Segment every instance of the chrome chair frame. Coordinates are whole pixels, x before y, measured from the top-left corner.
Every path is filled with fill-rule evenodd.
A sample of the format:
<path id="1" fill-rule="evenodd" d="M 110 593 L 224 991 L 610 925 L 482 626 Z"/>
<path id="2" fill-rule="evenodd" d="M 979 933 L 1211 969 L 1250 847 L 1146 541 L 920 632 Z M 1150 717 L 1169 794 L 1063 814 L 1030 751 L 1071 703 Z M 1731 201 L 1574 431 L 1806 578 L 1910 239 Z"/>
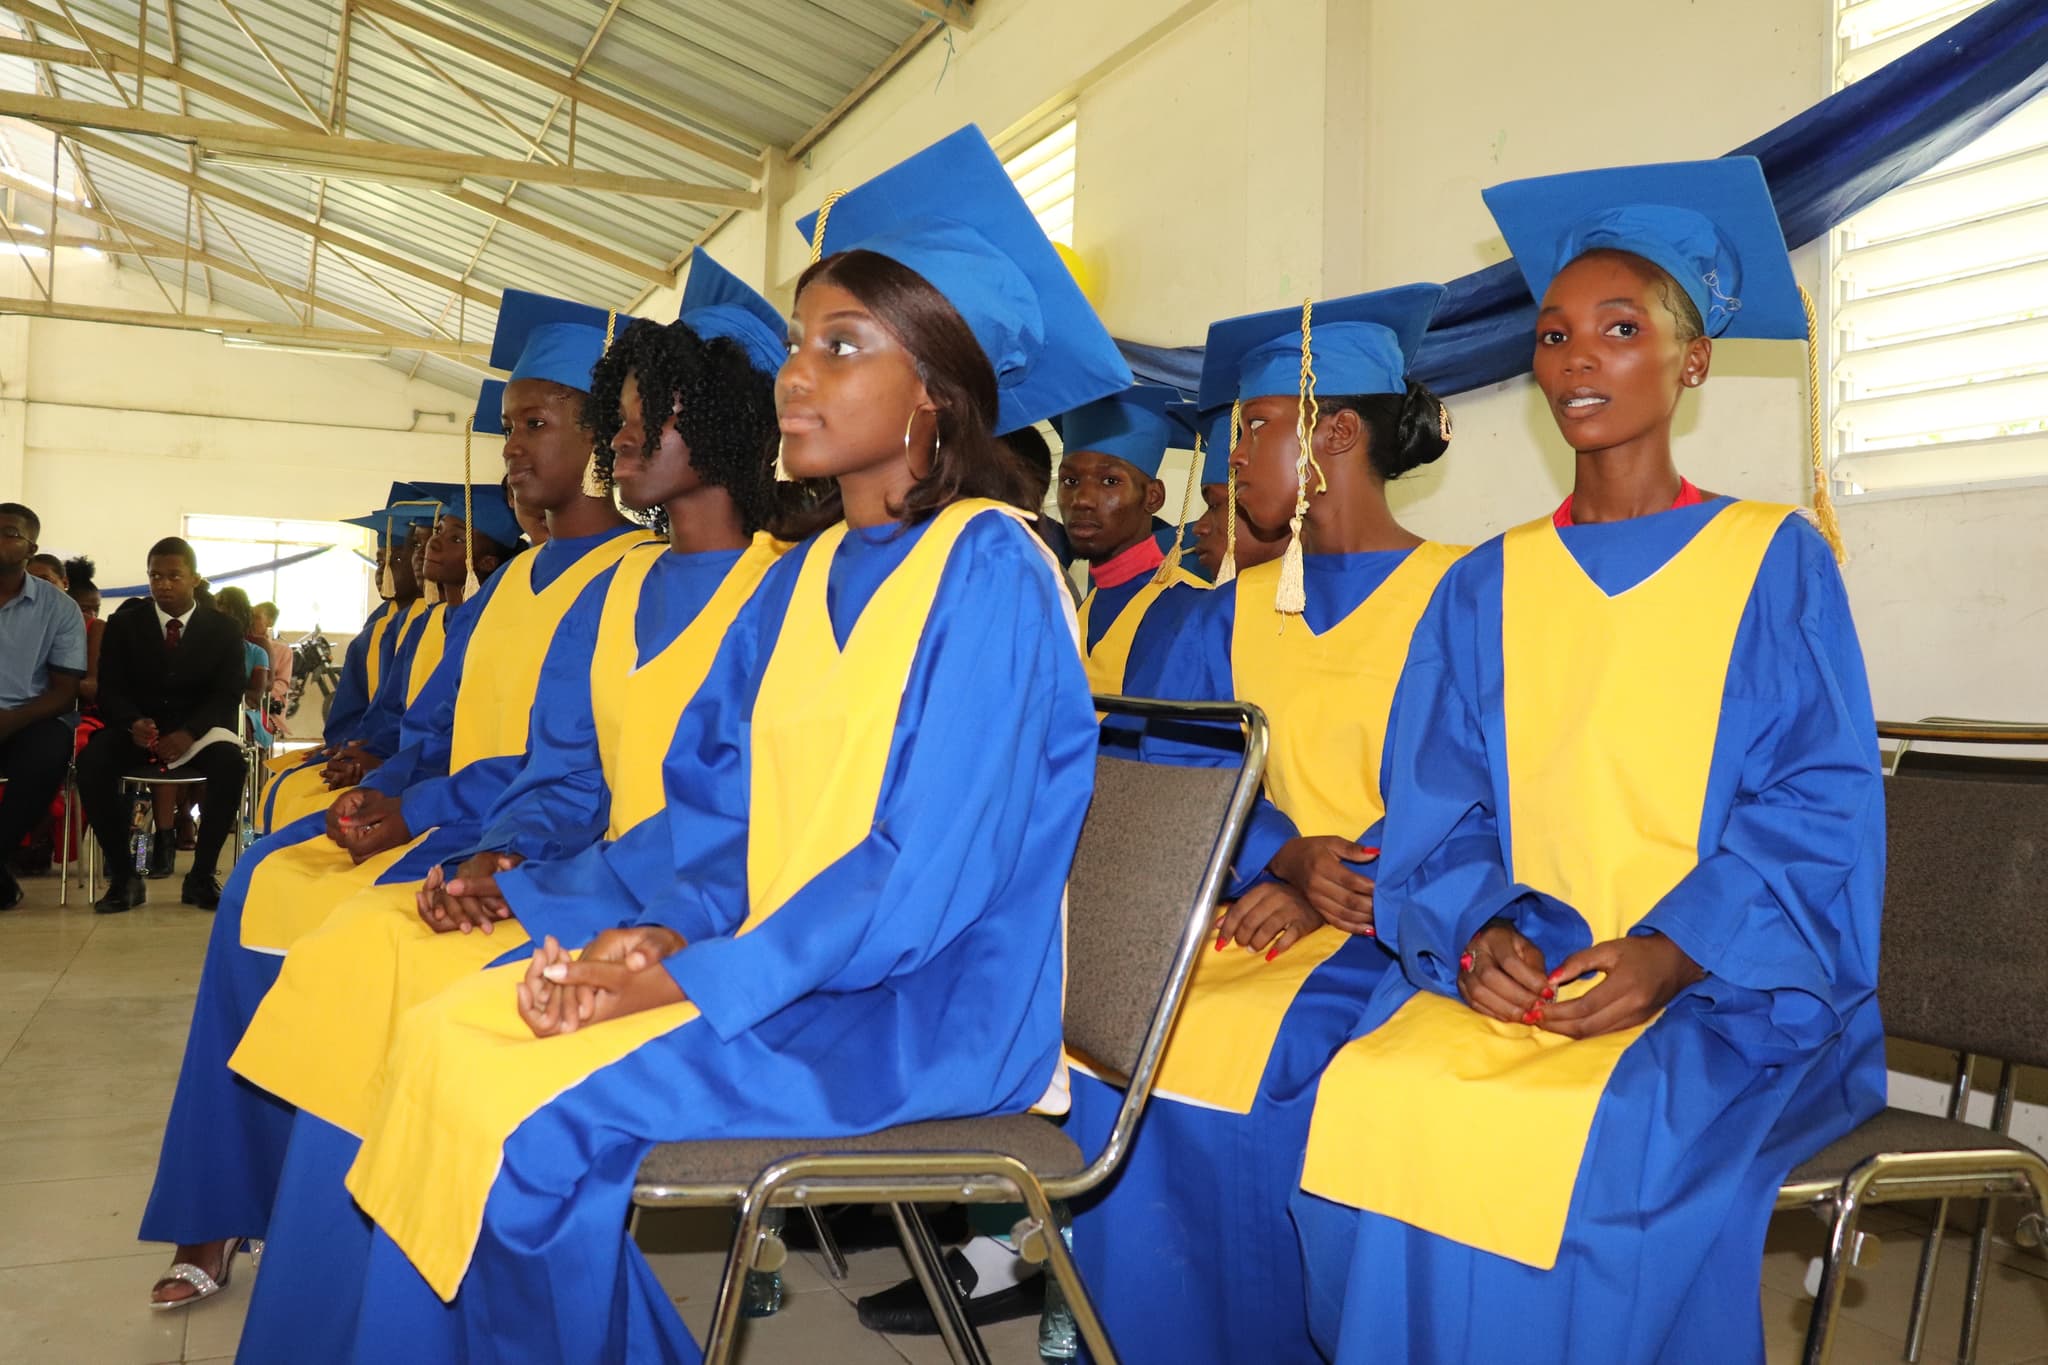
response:
<path id="1" fill-rule="evenodd" d="M 1986 1132 L 1965 1122 L 1976 1053 L 1953 1048 L 1958 1058 L 1944 1118 L 1957 1129 L 1958 1145 L 1952 1149 L 1872 1153 L 1837 1180 L 1787 1180 L 1778 1194 L 1775 1211 L 1806 1208 L 1830 1224 L 1830 1233 L 1802 1357 L 1806 1365 L 1827 1365 L 1847 1266 L 1857 1263 L 1863 1242 L 1857 1226 L 1863 1207 L 1871 1204 L 1933 1199 L 1937 1206 L 1933 1225 L 1923 1244 L 1911 1302 L 1905 1360 L 1918 1362 L 1924 1345 L 1928 1312 L 1952 1198 L 1977 1202 L 1980 1214 L 1973 1232 L 1959 1340 L 1959 1362 L 1974 1362 L 1982 1321 L 1982 1301 L 1988 1273 L 1992 1202 L 2006 1198 L 2032 1198 L 2036 1210 L 2021 1219 L 2038 1243 L 2048 1242 L 2048 1161 L 2026 1148 L 1968 1146 L 1969 1132 Z M 1916 742 L 2033 745 L 2048 743 L 2048 726 L 1932 717 L 1910 723 L 1879 723 L 1878 736 L 1898 742 L 1887 770 L 1894 775 Z M 1988 1132 L 2004 1138 L 2010 1127 L 2017 1063 L 2003 1059 Z"/>
<path id="2" fill-rule="evenodd" d="M 729 1365 L 736 1353 L 745 1274 L 779 1269 L 787 1251 L 763 1220 L 770 1209 L 856 1203 L 889 1205 L 917 1281 L 923 1289 L 951 1358 L 962 1365 L 989 1365 L 985 1348 L 947 1280 L 940 1252 L 913 1206 L 920 1203 L 1022 1203 L 1028 1211 L 1015 1230 L 1018 1251 L 1031 1261 L 1043 1261 L 1066 1297 L 1079 1333 L 1098 1365 L 1115 1365 L 1117 1357 L 1059 1230 L 1055 1204 L 1086 1194 L 1108 1179 L 1122 1163 L 1150 1095 L 1170 1031 L 1229 877 L 1230 862 L 1260 789 L 1269 742 L 1268 722 L 1259 708 L 1243 703 L 1184 703 L 1097 695 L 1098 712 L 1135 718 L 1237 725 L 1244 735 L 1244 755 L 1130 1076 L 1110 1078 L 1125 1083 L 1125 1098 L 1103 1148 L 1076 1173 L 1044 1177 L 1014 1156 L 991 1151 L 793 1152 L 769 1163 L 751 1181 L 681 1185 L 637 1183 L 632 1198 L 637 1208 L 729 1206 L 737 1209 L 737 1225 L 704 1347 L 705 1365 Z"/>

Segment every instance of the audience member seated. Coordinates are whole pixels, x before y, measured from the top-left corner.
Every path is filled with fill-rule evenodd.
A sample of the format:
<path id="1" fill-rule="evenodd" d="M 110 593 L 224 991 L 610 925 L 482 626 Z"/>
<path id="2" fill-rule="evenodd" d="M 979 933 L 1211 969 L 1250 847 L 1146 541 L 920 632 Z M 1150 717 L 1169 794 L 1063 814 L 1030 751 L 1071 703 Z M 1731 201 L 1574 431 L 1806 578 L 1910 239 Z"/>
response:
<path id="1" fill-rule="evenodd" d="M 38 517 L 25 505 L 0 502 L 0 779 L 0 912 L 16 907 L 23 894 L 5 860 L 47 810 L 64 777 L 71 747 L 71 732 L 62 717 L 72 708 L 87 661 L 83 615 L 45 575 L 29 573 L 27 565 L 37 552 Z"/>
<path id="2" fill-rule="evenodd" d="M 228 616 L 242 633 L 246 672 L 243 699 L 248 739 L 266 751 L 270 746 L 270 734 L 264 718 L 264 703 L 269 692 L 270 652 L 255 635 L 254 610 L 245 591 L 236 587 L 221 589 L 216 599 L 215 608 Z"/>
<path id="3" fill-rule="evenodd" d="M 285 708 L 288 704 L 294 651 L 275 634 L 280 610 L 274 602 L 262 602 L 253 607 L 253 629 L 248 637 L 265 648 L 269 656 L 269 696 L 271 705 L 267 712 L 276 721 L 280 733 Z"/>
<path id="4" fill-rule="evenodd" d="M 238 628 L 228 617 L 195 601 L 198 578 L 194 551 L 185 540 L 173 537 L 158 541 L 147 556 L 150 599 L 125 602 L 108 622 L 102 650 L 98 703 L 106 727 L 93 736 L 78 757 L 78 786 L 84 807 L 105 858 L 109 888 L 94 908 L 103 914 L 124 911 L 144 902 L 143 880 L 128 852 L 131 804 L 122 790 L 122 776 L 140 770 L 188 764 L 207 778 L 193 862 L 182 886 L 182 901 L 209 910 L 218 905 L 217 859 L 234 822 L 244 771 L 239 744 L 234 741 L 237 708 L 241 703 L 247 666 Z M 151 861 L 161 859 L 174 845 L 174 832 L 159 829 Z"/>

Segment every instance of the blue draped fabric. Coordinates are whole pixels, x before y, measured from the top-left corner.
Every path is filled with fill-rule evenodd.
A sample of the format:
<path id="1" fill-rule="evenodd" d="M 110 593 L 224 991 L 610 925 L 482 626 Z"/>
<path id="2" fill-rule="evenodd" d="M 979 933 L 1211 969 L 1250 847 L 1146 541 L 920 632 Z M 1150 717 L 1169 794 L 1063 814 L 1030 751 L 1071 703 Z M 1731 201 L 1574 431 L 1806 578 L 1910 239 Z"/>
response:
<path id="1" fill-rule="evenodd" d="M 1796 249 L 1966 146 L 2048 87 L 2048 0 L 1995 0 L 1984 9 L 1729 155 L 1757 156 L 1766 172 L 1787 242 Z M 1415 375 L 1440 394 L 1455 394 L 1499 382 L 1528 370 L 1535 309 L 1516 264 L 1505 261 L 1448 283 L 1448 291 L 1416 362 Z M 1157 347 L 1119 340 L 1118 344 L 1139 382 L 1195 390 L 1202 361 L 1201 347 Z"/>
<path id="2" fill-rule="evenodd" d="M 338 547 L 324 546 L 303 551 L 259 564 L 246 566 L 230 571 L 207 576 L 208 585 L 216 586 L 242 578 L 269 572 L 308 560 Z M 147 583 L 99 590 L 103 599 L 146 596 L 150 590 Z"/>

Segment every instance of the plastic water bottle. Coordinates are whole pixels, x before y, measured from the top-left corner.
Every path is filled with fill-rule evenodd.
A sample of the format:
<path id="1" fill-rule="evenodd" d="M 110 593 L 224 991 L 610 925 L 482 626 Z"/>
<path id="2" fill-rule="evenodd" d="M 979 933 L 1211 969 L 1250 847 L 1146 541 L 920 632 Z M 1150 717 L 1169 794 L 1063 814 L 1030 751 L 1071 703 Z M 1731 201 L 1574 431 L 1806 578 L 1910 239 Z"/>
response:
<path id="1" fill-rule="evenodd" d="M 1044 1305 L 1042 1310 L 1038 1336 L 1040 1357 L 1043 1362 L 1062 1362 L 1076 1359 L 1079 1345 L 1076 1323 L 1049 1261 L 1042 1273 L 1046 1276 Z M 1063 1209 L 1056 1211 L 1062 1225 L 1060 1232 L 1070 1252 L 1072 1247 L 1072 1234 Z"/>
<path id="2" fill-rule="evenodd" d="M 759 1271 L 750 1269 L 746 1272 L 743 1285 L 742 1315 L 749 1318 L 766 1318 L 779 1312 L 783 1301 L 783 1281 L 780 1271 Z M 786 1210 L 771 1209 L 764 1212 L 763 1227 L 779 1236 L 786 1220 Z"/>
<path id="3" fill-rule="evenodd" d="M 151 854 L 151 837 L 147 827 L 137 827 L 132 835 L 131 840 L 133 869 L 138 875 L 147 873 Z"/>

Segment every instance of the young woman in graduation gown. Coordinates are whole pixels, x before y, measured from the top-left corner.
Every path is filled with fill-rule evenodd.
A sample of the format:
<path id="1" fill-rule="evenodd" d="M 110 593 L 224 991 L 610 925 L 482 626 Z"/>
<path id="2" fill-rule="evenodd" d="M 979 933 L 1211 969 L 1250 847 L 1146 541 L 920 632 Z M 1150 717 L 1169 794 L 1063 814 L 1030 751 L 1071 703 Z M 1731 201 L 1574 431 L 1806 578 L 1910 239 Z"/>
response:
<path id="1" fill-rule="evenodd" d="M 610 498 L 583 492 L 591 442 L 581 414 L 589 370 L 604 348 L 605 312 L 510 290 L 500 317 L 501 362 L 515 374 L 505 392 L 506 462 L 515 492 L 546 513 L 555 534 L 541 552 L 519 556 L 452 615 L 442 663 L 406 715 L 400 751 L 321 815 L 307 817 L 258 842 L 235 865 L 212 930 L 180 1076 L 140 1237 L 178 1244 L 172 1269 L 153 1291 L 152 1302 L 175 1304 L 206 1296 L 228 1271 L 235 1242 L 264 1235 L 290 1126 L 290 1108 L 229 1072 L 227 1063 L 290 946 L 342 902 L 379 881 L 412 881 L 443 859 L 473 848 L 485 813 L 520 769 L 535 699 L 587 688 L 588 655 L 554 639 L 568 617 L 596 618 L 616 562 L 647 535 L 622 518 Z"/>
<path id="2" fill-rule="evenodd" d="M 1874 989 L 1883 870 L 1882 790 L 1864 667 L 1831 546 L 1796 509 L 1702 493 L 1676 470 L 1670 436 L 1681 395 L 1707 380 L 1715 336 L 1800 338 L 1807 326 L 1761 171 L 1750 158 L 1553 177 L 1498 187 L 1487 198 L 1535 295 L 1534 378 L 1577 459 L 1573 494 L 1556 512 L 1486 543 L 1454 566 L 1416 635 L 1390 724 L 1376 925 L 1402 966 L 1383 980 L 1361 1032 L 1324 1074 L 1294 1212 L 1304 1241 L 1317 1339 L 1339 1362 L 1553 1360 L 1760 1363 L 1764 1354 L 1757 1290 L 1764 1228 L 1785 1172 L 1882 1106 L 1885 1077 Z"/>
<path id="3" fill-rule="evenodd" d="M 1443 290 L 1419 285 L 1216 324 L 1207 339 L 1205 400 L 1241 406 L 1232 458 L 1242 519 L 1268 536 L 1294 534 L 1287 552 L 1192 600 L 1164 653 L 1142 661 L 1139 694 L 1192 699 L 1240 698 L 1261 706 L 1273 724 L 1265 796 L 1237 862 L 1238 892 L 1200 963 L 1127 1163 L 1105 1195 L 1078 1215 L 1073 1243 L 1123 1357 L 1133 1362 L 1313 1362 L 1296 1240 L 1287 1212 L 1321 1067 L 1346 1040 L 1391 957 L 1373 940 L 1370 861 L 1384 807 L 1378 778 L 1384 728 L 1412 630 L 1458 549 L 1425 542 L 1398 524 L 1386 501 L 1385 483 L 1444 453 L 1451 429 L 1443 404 L 1405 374 Z M 1123 1095 L 1090 1076 L 1074 1078 L 1074 1129 L 1085 1151 L 1107 1135 Z M 1155 726 L 1140 744 L 1147 759 L 1196 764 L 1231 762 L 1235 738 L 1175 737 Z M 1303 348 L 1310 350 L 1315 387 L 1302 392 Z"/>
<path id="4" fill-rule="evenodd" d="M 822 509 L 835 519 L 778 560 L 740 616 L 677 729 L 666 770 L 671 873 L 635 890 L 636 917 L 572 955 L 548 938 L 530 960 L 473 975 L 404 1017 L 348 1189 L 375 1223 L 352 1332 L 300 1359 L 523 1361 L 694 1360 L 697 1350 L 624 1227 L 638 1161 L 658 1140 L 858 1132 L 916 1119 L 1024 1110 L 1055 1090 L 1059 1067 L 1063 887 L 1092 787 L 1096 732 L 1065 587 L 1018 504 L 1030 478 L 992 436 L 1125 386 L 1128 372 L 979 132 L 968 128 L 828 206 L 810 235 L 824 258 L 802 277 L 777 397 L 788 473 L 833 485 Z"/>
<path id="5" fill-rule="evenodd" d="M 308 1331 L 347 1334 L 354 1306 L 336 1287 L 361 1266 L 370 1228 L 341 1185 L 366 1129 L 393 1029 L 406 1010 L 496 961 L 522 960 L 540 937 L 583 943 L 622 919 L 618 882 L 655 887 L 674 864 L 664 818 L 663 762 L 680 717 L 739 612 L 782 547 L 760 528 L 779 500 L 771 469 L 776 436 L 772 378 L 784 355 L 783 320 L 765 303 L 748 340 L 697 335 L 721 320 L 688 307 L 681 319 L 665 326 L 636 321 L 607 353 L 593 380 L 592 417 L 625 505 L 656 512 L 669 541 L 632 550 L 613 577 L 603 613 L 579 643 L 590 668 L 586 697 L 556 697 L 537 710 L 526 765 L 489 817 L 481 845 L 448 881 L 438 866 L 422 881 L 374 888 L 353 898 L 295 946 L 230 1064 L 239 1074 L 298 1107 L 266 1248 L 267 1268 L 243 1335 L 243 1351 L 254 1360 L 285 1353 Z M 588 793 L 578 774 L 600 772 L 603 785 Z M 692 271 L 719 270 L 700 252 Z"/>

